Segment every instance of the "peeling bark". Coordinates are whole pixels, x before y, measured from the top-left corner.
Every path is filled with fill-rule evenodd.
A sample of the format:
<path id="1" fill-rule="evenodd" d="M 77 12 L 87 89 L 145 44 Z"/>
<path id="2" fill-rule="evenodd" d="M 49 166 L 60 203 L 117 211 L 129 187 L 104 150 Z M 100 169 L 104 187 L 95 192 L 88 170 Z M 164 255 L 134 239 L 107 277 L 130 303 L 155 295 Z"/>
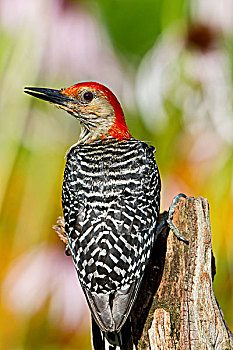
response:
<path id="1" fill-rule="evenodd" d="M 151 259 L 147 268 L 137 300 L 131 314 L 132 334 L 134 349 L 166 350 L 185 349 L 216 349 L 220 350 L 233 349 L 233 337 L 226 323 L 222 312 L 215 298 L 212 284 L 215 273 L 215 266 L 212 248 L 208 203 L 206 199 L 189 197 L 179 202 L 173 216 L 173 221 L 183 236 L 189 240 L 188 245 L 178 240 L 175 235 L 166 228 L 158 236 Z M 126 345 L 126 349 L 132 349 L 132 345 Z M 166 212 L 159 218 L 166 217 Z"/>

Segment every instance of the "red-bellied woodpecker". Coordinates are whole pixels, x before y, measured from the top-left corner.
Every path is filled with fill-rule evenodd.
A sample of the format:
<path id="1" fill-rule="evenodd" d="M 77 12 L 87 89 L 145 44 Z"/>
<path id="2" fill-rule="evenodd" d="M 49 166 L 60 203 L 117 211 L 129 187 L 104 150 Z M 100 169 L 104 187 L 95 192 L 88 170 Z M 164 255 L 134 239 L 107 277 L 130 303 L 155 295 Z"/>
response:
<path id="1" fill-rule="evenodd" d="M 154 157 L 154 148 L 133 138 L 129 133 L 121 106 L 114 94 L 107 87 L 95 82 L 84 82 L 64 89 L 58 90 L 43 88 L 25 88 L 25 92 L 35 97 L 48 101 L 65 110 L 79 120 L 81 124 L 81 133 L 78 142 L 68 150 L 63 183 L 62 202 L 65 221 L 65 229 L 71 254 L 84 292 L 91 310 L 94 321 L 101 330 L 103 343 L 102 347 L 98 347 L 97 342 L 93 339 L 95 349 L 104 349 L 105 336 L 110 344 L 111 349 L 119 348 L 125 349 L 120 335 L 120 331 L 130 312 L 138 291 L 151 251 L 155 237 L 160 201 L 160 176 Z"/>

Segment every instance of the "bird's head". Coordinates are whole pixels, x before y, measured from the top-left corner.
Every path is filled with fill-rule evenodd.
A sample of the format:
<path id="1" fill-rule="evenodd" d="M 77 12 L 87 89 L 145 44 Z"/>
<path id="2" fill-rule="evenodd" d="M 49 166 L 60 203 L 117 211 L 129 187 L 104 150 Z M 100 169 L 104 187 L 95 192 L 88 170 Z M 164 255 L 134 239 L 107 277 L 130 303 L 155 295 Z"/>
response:
<path id="1" fill-rule="evenodd" d="M 115 95 L 105 86 L 96 82 L 83 82 L 74 85 L 68 88 L 58 90 L 43 88 L 25 87 L 25 93 L 52 103 L 57 107 L 65 110 L 80 120 L 82 128 L 80 138 L 80 142 L 90 142 L 93 140 L 101 138 L 112 137 L 121 140 L 132 138 L 125 122 L 124 114 L 120 104 Z"/>

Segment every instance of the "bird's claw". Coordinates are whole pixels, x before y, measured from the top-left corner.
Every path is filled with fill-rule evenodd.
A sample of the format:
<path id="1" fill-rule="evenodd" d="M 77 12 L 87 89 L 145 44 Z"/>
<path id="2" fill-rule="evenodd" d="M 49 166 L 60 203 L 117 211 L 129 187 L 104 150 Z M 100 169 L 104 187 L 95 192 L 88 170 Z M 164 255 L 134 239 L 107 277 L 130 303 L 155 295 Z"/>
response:
<path id="1" fill-rule="evenodd" d="M 174 198 L 168 212 L 167 223 L 171 231 L 175 234 L 177 238 L 187 244 L 189 244 L 189 241 L 183 237 L 180 233 L 178 229 L 174 224 L 172 221 L 173 220 L 173 216 L 175 209 L 176 206 L 179 202 L 181 198 L 186 198 L 186 195 L 182 193 L 180 193 Z"/>

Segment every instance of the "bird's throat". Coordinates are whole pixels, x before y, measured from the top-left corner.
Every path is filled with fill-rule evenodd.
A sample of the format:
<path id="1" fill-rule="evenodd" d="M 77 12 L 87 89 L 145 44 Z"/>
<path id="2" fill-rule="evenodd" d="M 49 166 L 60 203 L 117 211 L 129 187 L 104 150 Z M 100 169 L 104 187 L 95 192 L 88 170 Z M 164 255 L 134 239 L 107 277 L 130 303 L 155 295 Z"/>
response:
<path id="1" fill-rule="evenodd" d="M 119 124 L 117 123 L 113 123 L 112 127 L 106 126 L 101 127 L 103 128 L 91 128 L 85 124 L 81 124 L 81 131 L 80 136 L 78 142 L 78 144 L 87 144 L 95 140 L 100 139 L 104 140 L 102 139 L 114 138 L 120 141 L 124 141 L 123 140 L 132 138 L 132 137 L 125 123 L 117 125 Z"/>

